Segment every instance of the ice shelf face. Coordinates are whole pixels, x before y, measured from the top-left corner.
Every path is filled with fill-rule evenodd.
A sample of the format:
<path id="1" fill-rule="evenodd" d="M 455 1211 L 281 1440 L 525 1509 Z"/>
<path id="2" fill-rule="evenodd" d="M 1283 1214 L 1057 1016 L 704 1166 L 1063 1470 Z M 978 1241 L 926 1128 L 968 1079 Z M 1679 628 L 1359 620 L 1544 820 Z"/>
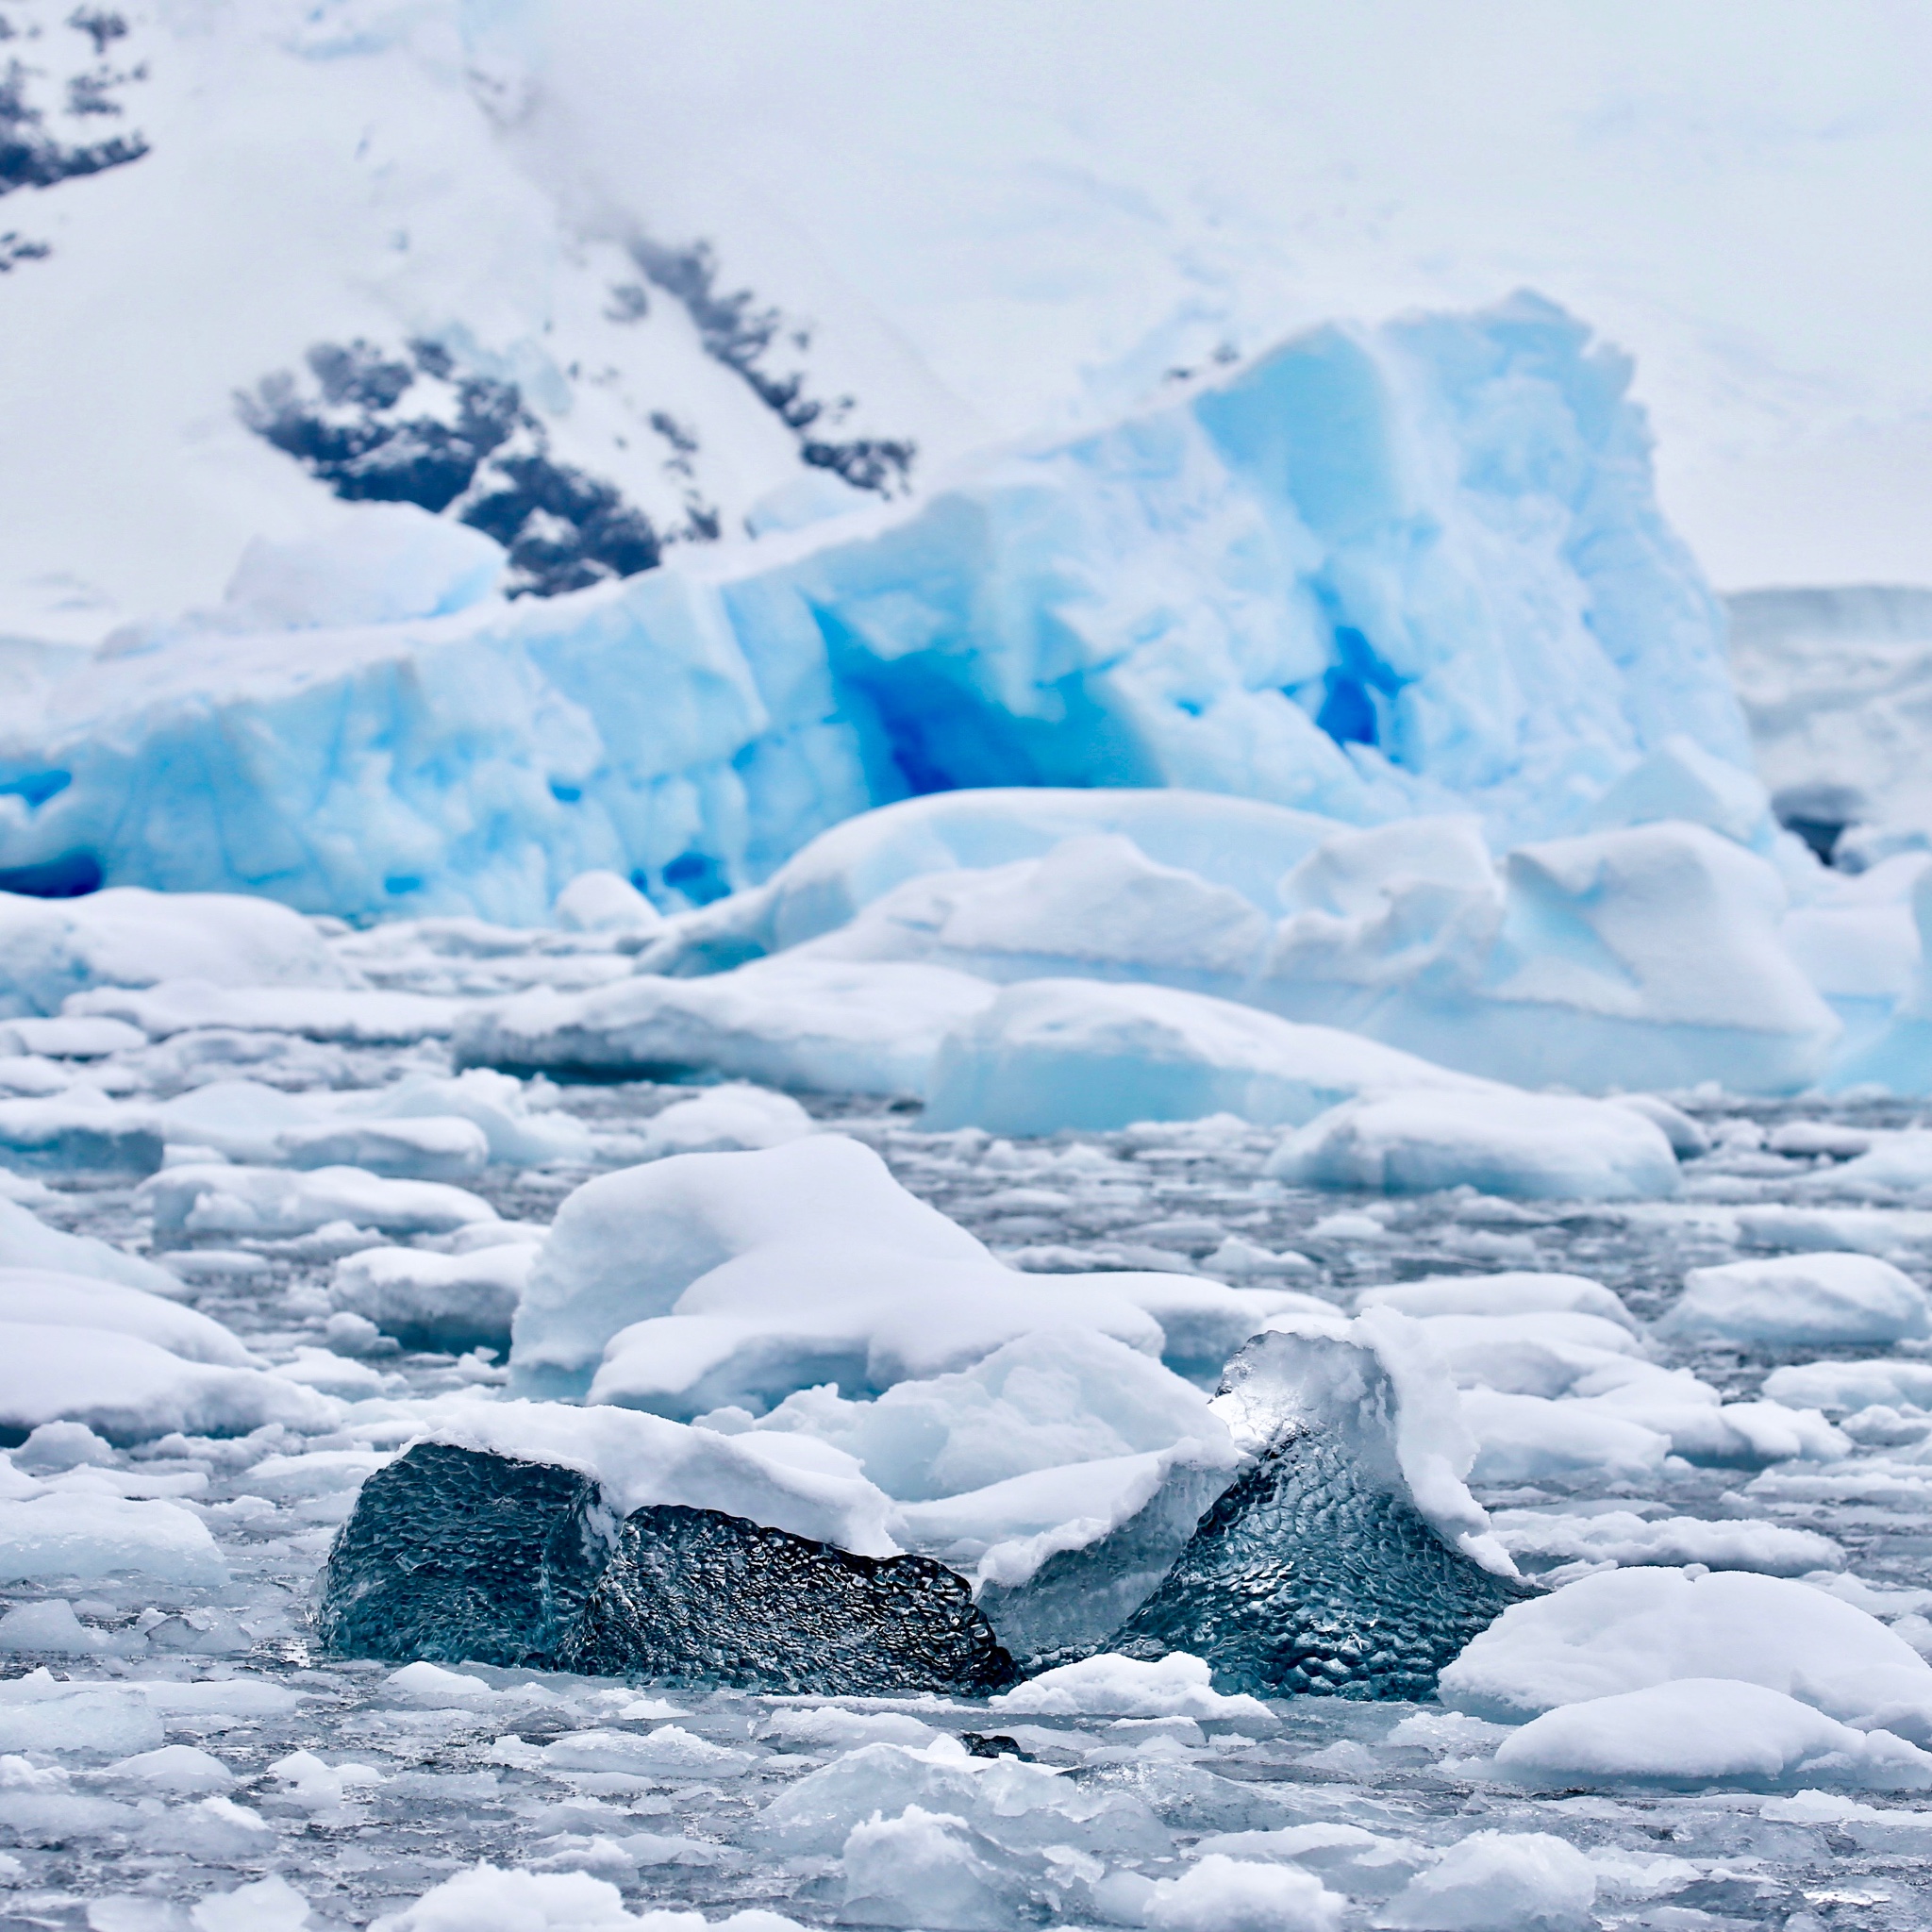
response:
<path id="1" fill-rule="evenodd" d="M 1512 1602 L 1530 1593 L 1524 1585 L 1487 1570 L 1450 1545 L 1419 1508 L 1403 1466 L 1394 1386 L 1374 1353 L 1345 1339 L 1263 1334 L 1231 1362 L 1224 1395 L 1249 1396 L 1246 1421 L 1267 1429 L 1256 1461 L 1213 1505 L 1163 1580 L 1108 1646 L 1144 1659 L 1181 1650 L 1208 1659 L 1218 1689 L 1271 1696 L 1321 1693 L 1363 1699 L 1420 1699 L 1431 1693 L 1438 1672 Z"/>
<path id="2" fill-rule="evenodd" d="M 117 638 L 111 679 L 90 659 L 41 682 L 0 742 L 0 886 L 57 893 L 102 883 L 239 890 L 351 917 L 451 910 L 533 924 L 576 874 L 610 869 L 668 905 L 700 903 L 760 879 L 816 833 L 866 808 L 922 793 L 991 786 L 1193 787 L 1366 823 L 1470 804 L 1512 840 L 1570 831 L 1593 799 L 1674 733 L 1740 764 L 1749 754 L 1723 658 L 1720 609 L 1655 504 L 1643 418 L 1627 397 L 1629 365 L 1554 305 L 1523 294 L 1484 312 L 1314 330 L 1110 429 L 969 462 L 932 496 L 566 595 L 339 628 L 265 628 L 239 606 Z M 404 545 L 388 567 L 419 575 Z"/>
<path id="3" fill-rule="evenodd" d="M 470 1661 L 711 1683 L 776 1694 L 860 1695 L 925 1690 L 983 1694 L 1008 1686 L 1018 1674 L 959 1574 L 924 1557 L 871 1557 L 714 1509 L 648 1504 L 619 1521 L 597 1483 L 573 1470 L 425 1442 L 370 1479 L 327 1561 L 318 1623 L 325 1643 L 339 1654 L 445 1662 Z"/>

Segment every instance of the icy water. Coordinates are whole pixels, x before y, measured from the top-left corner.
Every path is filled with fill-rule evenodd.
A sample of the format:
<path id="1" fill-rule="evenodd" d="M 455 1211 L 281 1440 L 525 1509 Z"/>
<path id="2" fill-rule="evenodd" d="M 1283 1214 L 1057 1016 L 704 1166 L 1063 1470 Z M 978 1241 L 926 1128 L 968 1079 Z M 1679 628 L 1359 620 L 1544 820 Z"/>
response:
<path id="1" fill-rule="evenodd" d="M 1093 1886 L 1109 1870 L 1176 1875 L 1204 1840 L 1294 1825 L 1357 1826 L 1308 1859 L 1365 1926 L 1418 1865 L 1403 1847 L 1440 1846 L 1485 1828 L 1555 1833 L 1594 1856 L 1601 1924 L 1639 1927 L 1932 1925 L 1932 1807 L 1882 1795 L 1823 1822 L 1802 1803 L 1745 1791 L 1524 1790 L 1481 1775 L 1497 1730 L 1428 1706 L 1283 1702 L 1269 1724 L 1009 1717 L 959 1702 L 774 1699 L 477 1668 L 478 1686 L 397 1687 L 388 1666 L 319 1656 L 308 1623 L 319 1567 L 364 1474 L 414 1429 L 415 1402 L 501 1376 L 484 1357 L 398 1354 L 343 1366 L 347 1424 L 328 1438 L 164 1439 L 68 1481 L 185 1501 L 218 1538 L 233 1581 L 207 1591 L 117 1579 L 8 1591 L 11 1605 L 64 1596 L 103 1648 L 85 1655 L 7 1653 L 0 1669 L 100 1682 L 108 1712 L 136 1710 L 232 1773 L 181 1761 L 157 1782 L 104 1772 L 143 1740 L 73 1741 L 0 1759 L 0 1842 L 10 1849 L 0 1924 L 220 1932 L 231 1923 L 195 1904 L 276 1872 L 307 1896 L 320 1923 L 362 1926 L 475 1861 L 596 1874 L 639 1906 L 768 1907 L 808 1923 L 919 1924 L 891 1895 L 893 1849 L 881 1840 L 882 1893 L 868 1898 L 839 1857 L 853 1826 L 912 1803 L 969 1816 L 979 1874 L 967 1924 L 1100 1924 Z M 902 1181 L 1024 1268 L 1195 1267 L 1229 1237 L 1308 1257 L 1313 1270 L 1276 1279 L 1343 1302 L 1360 1286 L 1435 1274 L 1534 1268 L 1581 1273 L 1609 1285 L 1646 1319 L 1667 1305 L 1687 1267 L 1738 1257 L 1738 1210 L 1774 1203 L 1829 1158 L 1767 1152 L 1764 1131 L 1792 1118 L 1904 1126 L 1908 1109 L 1708 1101 L 1692 1108 L 1717 1141 L 1674 1203 L 1629 1208 L 1520 1206 L 1463 1195 L 1407 1202 L 1287 1191 L 1258 1176 L 1276 1134 L 1180 1126 L 1016 1143 L 921 1134 L 911 1113 L 819 1103 L 813 1110 L 878 1146 Z M 1847 1551 L 1845 1594 L 1909 1635 L 1932 1601 L 1932 1464 L 1920 1479 L 1885 1460 L 1932 1427 L 1906 1416 L 1872 1424 L 1855 1458 L 1825 1475 L 1705 1470 L 1642 1487 L 1580 1480 L 1483 1493 L 1491 1508 L 1567 1510 L 1597 1501 L 1643 1515 L 1756 1519 L 1827 1533 Z M 197 1304 L 275 1360 L 323 1341 L 332 1250 L 313 1240 L 175 1253 Z M 482 1191 L 506 1216 L 542 1221 L 589 1171 L 492 1172 Z M 146 1241 L 125 1189 L 65 1192 L 42 1216 L 74 1230 Z M 570 1089 L 565 1105 L 602 1126 L 635 1124 L 675 1091 L 632 1085 Z M 1675 1357 L 1731 1395 L 1748 1394 L 1790 1355 L 1718 1349 Z M 930 1752 L 935 1732 L 1013 1762 L 973 1774 Z M 206 1687 L 146 1697 L 125 1687 L 154 1679 Z M 257 1894 L 240 1924 L 282 1924 Z M 1898 1242 L 1922 1239 L 1909 1210 L 1895 1217 Z"/>

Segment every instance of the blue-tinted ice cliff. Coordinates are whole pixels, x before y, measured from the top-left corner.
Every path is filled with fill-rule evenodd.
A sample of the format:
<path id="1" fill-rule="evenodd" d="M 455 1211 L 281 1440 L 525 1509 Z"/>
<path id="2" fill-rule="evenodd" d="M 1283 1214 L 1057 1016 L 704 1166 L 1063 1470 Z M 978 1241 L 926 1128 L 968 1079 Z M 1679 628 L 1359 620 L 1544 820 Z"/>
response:
<path id="1" fill-rule="evenodd" d="M 1675 734 L 1739 764 L 1748 758 L 1713 597 L 1658 510 L 1628 362 L 1548 302 L 1524 294 L 1482 313 L 1317 329 L 1106 430 L 984 456 L 910 502 L 847 513 L 758 541 L 684 551 L 648 574 L 551 599 L 501 600 L 487 538 L 404 505 L 358 506 L 334 536 L 253 550 L 221 608 L 122 631 L 96 657 L 35 659 L 0 741 L 0 888 L 58 893 L 104 883 L 246 891 L 347 916 L 469 909 L 509 924 L 540 921 L 563 884 L 590 867 L 625 873 L 664 904 L 701 902 L 759 880 L 816 833 L 859 810 L 918 793 L 981 786 L 1181 786 L 1267 800 L 1357 824 L 1472 806 L 1504 841 L 1563 833 L 1640 758 Z"/>

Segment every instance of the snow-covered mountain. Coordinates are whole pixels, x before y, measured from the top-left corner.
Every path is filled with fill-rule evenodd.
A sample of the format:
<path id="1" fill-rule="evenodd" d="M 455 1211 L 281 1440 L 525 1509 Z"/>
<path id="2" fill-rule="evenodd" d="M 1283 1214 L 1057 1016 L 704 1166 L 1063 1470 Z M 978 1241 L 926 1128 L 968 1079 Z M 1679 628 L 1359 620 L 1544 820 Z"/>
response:
<path id="1" fill-rule="evenodd" d="M 529 75 L 492 59 L 475 8 L 175 4 L 113 11 L 10 0 L 0 58 L 0 165 L 9 271 L 0 291 L 9 372 L 0 404 L 0 633 L 91 644 L 120 622 L 215 601 L 251 537 L 290 538 L 325 524 L 333 499 L 414 502 L 483 529 L 510 551 L 510 591 L 549 593 L 652 567 L 667 550 L 833 506 L 903 494 L 916 473 L 968 440 L 969 417 L 858 304 L 799 308 L 796 293 L 749 283 L 708 235 L 653 231 L 631 211 L 567 209 L 528 167 L 519 132 L 538 115 Z"/>

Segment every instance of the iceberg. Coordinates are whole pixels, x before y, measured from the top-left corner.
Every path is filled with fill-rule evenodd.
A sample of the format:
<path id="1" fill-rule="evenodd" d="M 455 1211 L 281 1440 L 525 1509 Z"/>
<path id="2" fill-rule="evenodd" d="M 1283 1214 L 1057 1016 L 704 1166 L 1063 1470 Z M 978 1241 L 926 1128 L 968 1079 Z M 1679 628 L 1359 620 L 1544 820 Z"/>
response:
<path id="1" fill-rule="evenodd" d="M 1489 1097 L 1482 1083 L 1362 1037 L 1327 1026 L 1296 1024 L 1237 1003 L 1163 986 L 1049 978 L 1012 985 L 941 1039 L 929 1078 L 923 1123 L 938 1132 L 967 1124 L 1004 1134 L 1044 1135 L 1067 1129 L 1109 1130 L 1141 1121 L 1191 1120 L 1224 1112 L 1264 1125 L 1297 1125 L 1365 1091 L 1438 1088 L 1476 1107 Z"/>
<path id="2" fill-rule="evenodd" d="M 222 611 L 118 632 L 110 681 L 87 661 L 52 679 L 0 741 L 0 886 L 55 893 L 108 886 L 250 892 L 352 917 L 457 911 L 535 924 L 580 874 L 608 870 L 673 907 L 758 882 L 814 834 L 868 807 L 923 793 L 1000 785 L 1194 787 L 1364 824 L 1462 802 L 1518 837 L 1557 834 L 1644 755 L 1676 737 L 1741 766 L 1747 742 L 1723 662 L 1721 610 L 1657 508 L 1629 364 L 1557 307 L 1524 293 L 1482 312 L 1318 328 L 1109 427 L 988 453 L 919 499 L 758 540 L 684 551 L 643 575 L 556 597 L 470 601 L 491 556 L 433 518 L 362 517 L 358 568 L 321 570 L 308 553 L 256 551 Z"/>
<path id="3" fill-rule="evenodd" d="M 831 1381 L 845 1397 L 878 1394 L 899 1382 L 966 1369 L 1014 1339 L 1049 1328 L 1086 1328 L 1188 1373 L 1210 1357 L 1213 1368 L 1273 1310 L 1302 1302 L 1292 1291 L 1230 1288 L 1187 1276 L 1129 1272 L 1030 1276 L 1004 1265 L 974 1236 L 902 1188 L 873 1151 L 844 1135 L 817 1134 L 753 1152 L 675 1155 L 589 1181 L 564 1201 L 516 1312 L 510 1362 L 513 1385 L 523 1394 L 618 1404 L 686 1419 L 731 1406 L 758 1414 L 799 1391 Z"/>
<path id="4" fill-rule="evenodd" d="M 1376 1190 L 1392 1193 L 1426 1192 L 1466 1186 L 1494 1196 L 1619 1200 L 1656 1198 L 1673 1195 L 1680 1183 L 1676 1158 L 1661 1129 L 1632 1109 L 1579 1097 L 1444 1087 L 1349 1100 L 1323 1113 L 1284 1141 L 1268 1162 L 1267 1173 L 1293 1186 Z"/>
<path id="5" fill-rule="evenodd" d="M 559 1668 L 596 1674 L 646 1675 L 782 1693 L 862 1694 L 941 1689 L 979 1693 L 1011 1682 L 1015 1672 L 960 1576 L 931 1559 L 894 1552 L 857 1475 L 758 1457 L 726 1438 L 652 1418 L 618 1417 L 591 1423 L 522 1408 L 475 1418 L 468 1438 L 572 1453 L 565 1464 L 449 1441 L 423 1441 L 368 1480 L 327 1560 L 318 1624 L 325 1642 L 340 1654 Z M 799 1524 L 834 1532 L 830 1537 L 800 1534 Z"/>
<path id="6" fill-rule="evenodd" d="M 1739 1091 L 1783 1092 L 1812 1083 L 1829 1067 L 1843 1024 L 1787 943 L 1794 884 L 1774 840 L 1769 855 L 1729 834 L 1762 832 L 1706 772 L 1713 826 L 1687 819 L 1651 820 L 1519 845 L 1496 858 L 1474 817 L 1441 812 L 1360 829 L 1241 801 L 1170 793 L 1173 828 L 1124 793 L 953 794 L 884 808 L 826 833 L 761 887 L 677 918 L 637 957 L 641 976 L 585 992 L 526 995 L 460 1036 L 466 1058 L 538 1065 L 691 1063 L 757 1076 L 736 1039 L 708 1038 L 681 1016 L 719 1014 L 783 1041 L 784 1015 L 765 1008 L 788 967 L 808 1000 L 820 982 L 902 1010 L 894 971 L 960 990 L 950 1027 L 969 1060 L 997 1052 L 986 1034 L 1024 1003 L 1014 993 L 989 1018 L 984 984 L 1091 983 L 1126 982 L 1252 1008 L 1302 1026 L 1339 1028 L 1475 1077 L 1533 1087 L 1674 1089 L 1712 1079 Z M 1148 1100 L 1158 1108 L 1166 1061 L 1253 1056 L 1269 1028 L 1245 1022 L 1250 1041 L 1209 1042 L 1205 1008 L 1175 1000 L 1169 1010 L 1201 1014 L 1192 1048 L 1146 1038 Z M 1657 1099 L 1628 1100 L 1694 1152 L 1697 1129 Z M 900 1067 L 897 1091 L 932 1094 L 931 1062 Z M 901 1022 L 887 1023 L 912 1058 L 934 1043 Z M 856 1045 L 847 1056 L 877 1091 L 874 1057 Z M 794 1066 L 765 1044 L 761 1058 L 780 1079 Z M 1257 876 L 1256 857 L 1290 861 L 1272 880 Z M 1119 1078 L 1130 1077 L 1131 1041 L 1122 1041 Z M 1210 849 L 1216 831 L 1238 860 Z"/>
<path id="7" fill-rule="evenodd" d="M 1526 1589 L 1461 1480 L 1474 1452 L 1430 1356 L 1401 1315 L 1380 1310 L 1349 1323 L 1290 1318 L 1255 1339 L 1231 1361 L 1215 1407 L 1254 1459 L 1207 1513 L 1167 1576 L 1108 1642 L 1111 1650 L 1150 1660 L 1178 1650 L 1207 1659 L 1217 1689 L 1264 1695 L 1309 1694 L 1377 1699 L 1423 1698 L 1440 1672 Z"/>

